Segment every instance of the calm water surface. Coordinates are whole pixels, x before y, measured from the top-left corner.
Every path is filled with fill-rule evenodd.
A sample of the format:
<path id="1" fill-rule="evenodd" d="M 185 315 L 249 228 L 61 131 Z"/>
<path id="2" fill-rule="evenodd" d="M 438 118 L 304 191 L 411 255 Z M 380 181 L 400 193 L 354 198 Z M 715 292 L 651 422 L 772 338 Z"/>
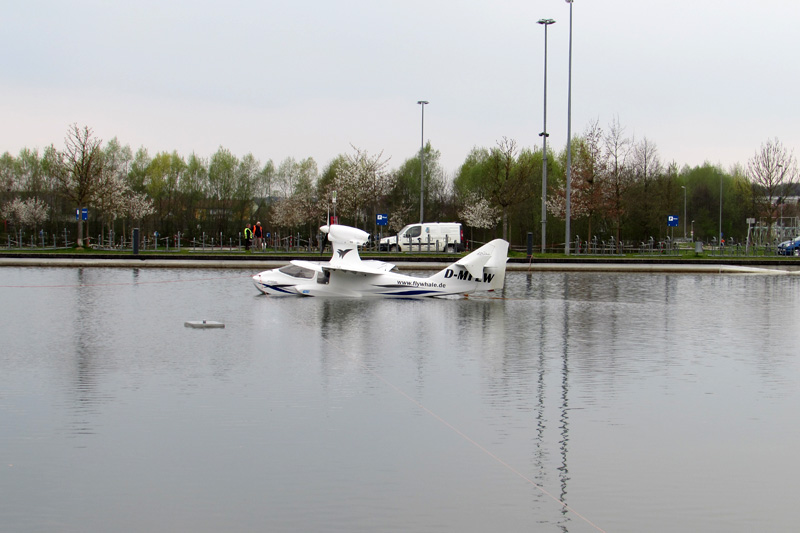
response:
<path id="1" fill-rule="evenodd" d="M 505 291 L 496 298 L 424 301 L 366 301 L 260 297 L 245 272 L 225 270 L 0 268 L 0 530 L 18 532 L 417 531 L 658 532 L 691 531 L 713 532 L 796 531 L 800 525 L 800 276 L 573 273 L 508 273 Z M 224 321 L 225 329 L 197 330 L 184 327 L 185 320 Z"/>

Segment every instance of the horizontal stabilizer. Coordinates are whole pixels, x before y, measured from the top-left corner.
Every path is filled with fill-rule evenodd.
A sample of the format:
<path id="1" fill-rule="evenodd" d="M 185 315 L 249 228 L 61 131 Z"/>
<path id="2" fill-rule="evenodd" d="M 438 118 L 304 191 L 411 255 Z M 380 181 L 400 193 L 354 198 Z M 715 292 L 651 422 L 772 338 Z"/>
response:
<path id="1" fill-rule="evenodd" d="M 482 246 L 478 249 L 457 261 L 455 264 L 464 267 L 475 279 L 481 279 L 484 266 L 491 258 L 495 248 L 494 241 L 493 241 Z"/>

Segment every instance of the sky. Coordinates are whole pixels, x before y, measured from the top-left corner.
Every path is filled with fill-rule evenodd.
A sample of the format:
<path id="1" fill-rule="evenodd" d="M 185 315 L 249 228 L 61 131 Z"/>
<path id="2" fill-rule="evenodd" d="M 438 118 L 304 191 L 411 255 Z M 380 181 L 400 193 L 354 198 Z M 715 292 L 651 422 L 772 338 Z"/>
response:
<path id="1" fill-rule="evenodd" d="M 321 170 L 338 154 L 353 153 L 353 147 L 387 158 L 391 169 L 418 154 L 423 136 L 441 155 L 441 166 L 451 178 L 474 147 L 492 148 L 503 138 L 514 139 L 521 148 L 541 148 L 544 117 L 544 26 L 536 22 L 546 17 L 557 21 L 547 29 L 547 127 L 549 148 L 559 151 L 566 147 L 570 5 L 563 0 L 225 0 L 147 0 L 106 2 L 101 0 L 28 0 L 6 3 L 0 22 L 0 153 L 54 146 L 62 150 L 69 125 L 89 126 L 104 143 L 116 136 L 120 144 L 146 148 L 151 156 L 163 151 L 209 157 L 222 146 L 238 157 L 251 153 L 262 163 L 313 157 Z M 605 129 L 616 119 L 630 138 L 655 144 L 662 162 L 694 167 L 708 162 L 728 169 L 735 164 L 745 164 L 768 139 L 776 138 L 790 150 L 800 149 L 800 30 L 800 3 L 795 0 L 652 0 L 644 2 L 613 0 L 575 0 L 573 6 L 572 133 L 579 136 L 593 120 Z M 427 100 L 423 122 L 419 100 Z"/>

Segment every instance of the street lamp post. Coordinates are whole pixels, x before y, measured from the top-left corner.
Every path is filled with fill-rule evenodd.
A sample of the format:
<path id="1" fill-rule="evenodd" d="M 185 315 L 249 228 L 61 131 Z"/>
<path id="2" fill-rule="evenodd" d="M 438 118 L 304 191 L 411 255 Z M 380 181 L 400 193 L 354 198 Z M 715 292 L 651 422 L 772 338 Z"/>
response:
<path id="1" fill-rule="evenodd" d="M 552 19 L 541 19 L 537 22 L 544 26 L 544 101 L 543 124 L 543 130 L 540 136 L 543 137 L 543 160 L 542 183 L 542 223 L 541 250 L 544 254 L 546 246 L 546 203 L 547 181 L 547 139 L 548 135 L 546 131 L 547 91 L 547 27 L 556 21 Z"/>
<path id="2" fill-rule="evenodd" d="M 687 208 L 686 210 L 687 202 L 687 191 L 686 186 L 681 186 L 681 187 L 684 191 L 684 218 L 683 216 L 684 222 L 684 241 L 686 241 L 687 235 L 686 231 L 687 223 Z"/>
<path id="3" fill-rule="evenodd" d="M 421 107 L 422 111 L 421 128 L 421 138 L 420 161 L 421 167 L 420 188 L 421 186 L 420 195 L 420 224 L 424 223 L 424 109 L 425 105 L 430 103 L 427 101 L 421 100 L 417 102 Z"/>
<path id="4" fill-rule="evenodd" d="M 779 204 L 780 212 L 780 221 L 779 226 L 781 229 L 781 235 L 778 242 L 784 240 L 783 210 L 783 206 L 786 196 L 786 184 L 783 178 L 784 176 L 783 163 L 779 163 L 775 166 L 778 170 L 779 174 L 777 177 L 777 183 L 784 183 L 783 192 L 783 197 L 779 196 L 778 200 Z"/>
<path id="5" fill-rule="evenodd" d="M 721 254 L 723 241 L 722 220 L 723 198 L 723 191 L 723 182 L 722 175 L 720 172 L 720 196 L 719 219 L 719 236 L 718 245 Z"/>
<path id="6" fill-rule="evenodd" d="M 569 36 L 569 59 L 568 82 L 568 113 L 567 136 L 567 159 L 566 182 L 566 203 L 565 254 L 570 255 L 571 225 L 571 81 L 572 59 L 572 8 L 573 0 L 564 0 L 570 5 Z"/>

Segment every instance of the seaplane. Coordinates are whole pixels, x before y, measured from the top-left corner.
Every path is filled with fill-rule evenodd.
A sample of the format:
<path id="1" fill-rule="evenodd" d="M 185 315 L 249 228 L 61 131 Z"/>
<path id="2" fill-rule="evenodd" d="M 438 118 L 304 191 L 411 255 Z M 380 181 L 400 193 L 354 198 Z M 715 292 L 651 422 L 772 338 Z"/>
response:
<path id="1" fill-rule="evenodd" d="M 362 260 L 357 249 L 368 241 L 369 234 L 357 228 L 336 224 L 322 226 L 320 230 L 332 244 L 333 254 L 329 261 L 292 260 L 285 266 L 256 274 L 252 279 L 257 289 L 264 294 L 274 296 L 298 295 L 302 296 L 359 298 L 370 297 L 395 298 L 432 298 L 464 296 L 477 291 L 491 291 L 503 288 L 508 254 L 509 242 L 496 238 L 429 277 L 419 277 L 402 274 L 398 271 L 396 265 L 378 260 Z"/>

